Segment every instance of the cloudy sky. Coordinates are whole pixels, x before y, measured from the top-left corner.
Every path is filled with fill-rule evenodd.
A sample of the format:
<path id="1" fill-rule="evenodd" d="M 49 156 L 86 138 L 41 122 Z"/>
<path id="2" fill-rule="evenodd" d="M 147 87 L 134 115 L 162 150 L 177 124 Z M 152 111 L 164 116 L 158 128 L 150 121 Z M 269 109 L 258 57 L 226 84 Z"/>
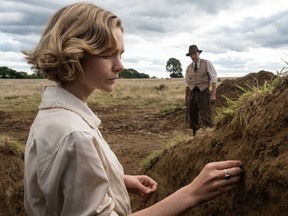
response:
<path id="1" fill-rule="evenodd" d="M 273 72 L 279 71 L 286 65 L 284 61 L 288 61 L 288 7 L 287 0 L 98 0 L 92 1 L 87 0 L 113 12 L 122 19 L 125 30 L 125 52 L 123 56 L 123 63 L 126 68 L 132 68 L 140 72 L 161 78 L 170 76 L 165 68 L 167 61 L 173 57 L 180 61 L 184 71 L 190 62 L 190 58 L 185 56 L 190 44 L 197 44 L 199 48 L 203 50 L 201 57 L 210 60 L 214 65 L 219 77 L 228 77 L 243 76 L 250 73 L 265 70 Z M 6 66 L 18 71 L 30 71 L 30 67 L 25 61 L 20 51 L 32 49 L 39 42 L 40 35 L 52 14 L 63 6 L 78 1 L 68 0 L 0 0 L 0 66 Z"/>

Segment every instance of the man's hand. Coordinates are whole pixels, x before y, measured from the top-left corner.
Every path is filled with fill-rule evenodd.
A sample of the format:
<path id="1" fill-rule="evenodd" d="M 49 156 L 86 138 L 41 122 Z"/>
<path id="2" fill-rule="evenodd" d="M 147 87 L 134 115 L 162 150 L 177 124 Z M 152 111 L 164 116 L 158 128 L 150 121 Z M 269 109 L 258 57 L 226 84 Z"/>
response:
<path id="1" fill-rule="evenodd" d="M 216 94 L 211 94 L 210 99 L 210 103 L 212 104 L 216 102 Z"/>

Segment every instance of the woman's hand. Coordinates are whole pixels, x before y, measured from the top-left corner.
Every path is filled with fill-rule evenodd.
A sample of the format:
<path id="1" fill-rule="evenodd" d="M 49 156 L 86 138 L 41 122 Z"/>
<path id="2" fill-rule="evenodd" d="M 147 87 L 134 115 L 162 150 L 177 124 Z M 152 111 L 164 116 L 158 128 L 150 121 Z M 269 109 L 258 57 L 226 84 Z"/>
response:
<path id="1" fill-rule="evenodd" d="M 212 199 L 236 187 L 236 186 L 239 181 L 242 170 L 243 162 L 236 160 L 229 160 L 227 161 L 213 162 L 209 163 L 205 166 L 197 177 L 189 184 L 181 188 L 169 196 L 165 198 L 153 205 L 147 208 L 137 212 L 133 213 L 133 215 L 142 216 L 152 215 L 163 216 L 170 216 L 183 215 L 185 211 L 200 204 L 204 202 Z M 127 182 L 135 184 L 134 180 L 127 178 Z M 153 187 L 157 186 L 157 184 Z"/>
<path id="2" fill-rule="evenodd" d="M 145 175 L 139 175 L 135 176 L 129 175 L 125 175 L 124 177 L 124 181 L 127 189 L 129 193 L 131 193 L 136 194 L 140 196 L 141 202 L 147 202 L 148 200 L 151 196 L 157 189 L 157 184 L 154 180 L 149 177 Z"/>
<path id="3" fill-rule="evenodd" d="M 188 185 L 189 189 L 194 197 L 198 201 L 195 203 L 199 204 L 212 199 L 236 187 L 239 181 L 242 170 L 243 162 L 236 160 L 226 160 L 228 161 L 213 162 L 209 163 L 205 166 L 197 177 Z"/>

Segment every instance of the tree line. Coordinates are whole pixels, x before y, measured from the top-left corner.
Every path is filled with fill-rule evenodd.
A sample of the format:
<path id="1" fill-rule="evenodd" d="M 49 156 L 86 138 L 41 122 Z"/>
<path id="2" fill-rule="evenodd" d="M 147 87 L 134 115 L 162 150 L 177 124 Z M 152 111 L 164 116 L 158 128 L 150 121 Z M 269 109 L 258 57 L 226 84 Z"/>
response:
<path id="1" fill-rule="evenodd" d="M 31 68 L 32 74 L 28 74 L 27 72 L 19 72 L 5 66 L 4 67 L 0 67 L 0 79 L 40 79 L 44 78 L 41 72 L 33 68 Z M 182 68 L 181 63 L 178 59 L 174 58 L 170 58 L 167 62 L 166 67 L 166 71 L 171 74 L 170 75 L 171 78 L 179 78 L 183 77 L 182 72 Z M 124 71 L 119 74 L 119 78 L 131 78 L 135 79 L 140 78 L 150 78 L 148 74 L 138 72 L 137 70 L 130 68 L 128 69 L 124 69 Z M 151 77 L 152 78 L 157 78 L 155 77 Z"/>
<path id="2" fill-rule="evenodd" d="M 4 67 L 0 67 L 0 79 L 42 79 L 44 78 L 41 72 L 32 68 L 31 67 L 32 74 L 28 74 L 27 72 L 19 72 L 5 66 Z M 142 73 L 140 73 L 137 71 L 133 69 L 124 69 L 124 71 L 119 74 L 119 78 L 150 78 L 150 76 L 146 74 Z"/>
<path id="3" fill-rule="evenodd" d="M 41 73 L 37 71 L 32 69 L 33 74 L 29 74 L 26 72 L 19 72 L 5 66 L 4 67 L 0 67 L 0 79 L 39 79 L 43 78 L 42 74 Z"/>

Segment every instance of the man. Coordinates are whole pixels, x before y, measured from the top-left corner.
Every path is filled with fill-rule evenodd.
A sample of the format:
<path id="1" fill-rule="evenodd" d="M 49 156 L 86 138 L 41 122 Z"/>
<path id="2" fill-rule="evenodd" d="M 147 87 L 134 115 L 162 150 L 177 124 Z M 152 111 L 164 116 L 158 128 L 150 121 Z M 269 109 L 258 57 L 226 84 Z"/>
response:
<path id="1" fill-rule="evenodd" d="M 199 57 L 202 52 L 196 45 L 191 45 L 188 52 L 185 56 L 190 56 L 192 63 L 187 67 L 185 75 L 185 105 L 188 106 L 188 112 L 189 116 L 190 126 L 193 132 L 193 136 L 195 136 L 200 127 L 213 127 L 211 108 L 211 103 L 214 103 L 216 100 L 216 90 L 217 74 L 213 66 L 210 61 L 203 59 Z M 209 88 L 212 83 L 212 89 L 211 94 Z"/>

